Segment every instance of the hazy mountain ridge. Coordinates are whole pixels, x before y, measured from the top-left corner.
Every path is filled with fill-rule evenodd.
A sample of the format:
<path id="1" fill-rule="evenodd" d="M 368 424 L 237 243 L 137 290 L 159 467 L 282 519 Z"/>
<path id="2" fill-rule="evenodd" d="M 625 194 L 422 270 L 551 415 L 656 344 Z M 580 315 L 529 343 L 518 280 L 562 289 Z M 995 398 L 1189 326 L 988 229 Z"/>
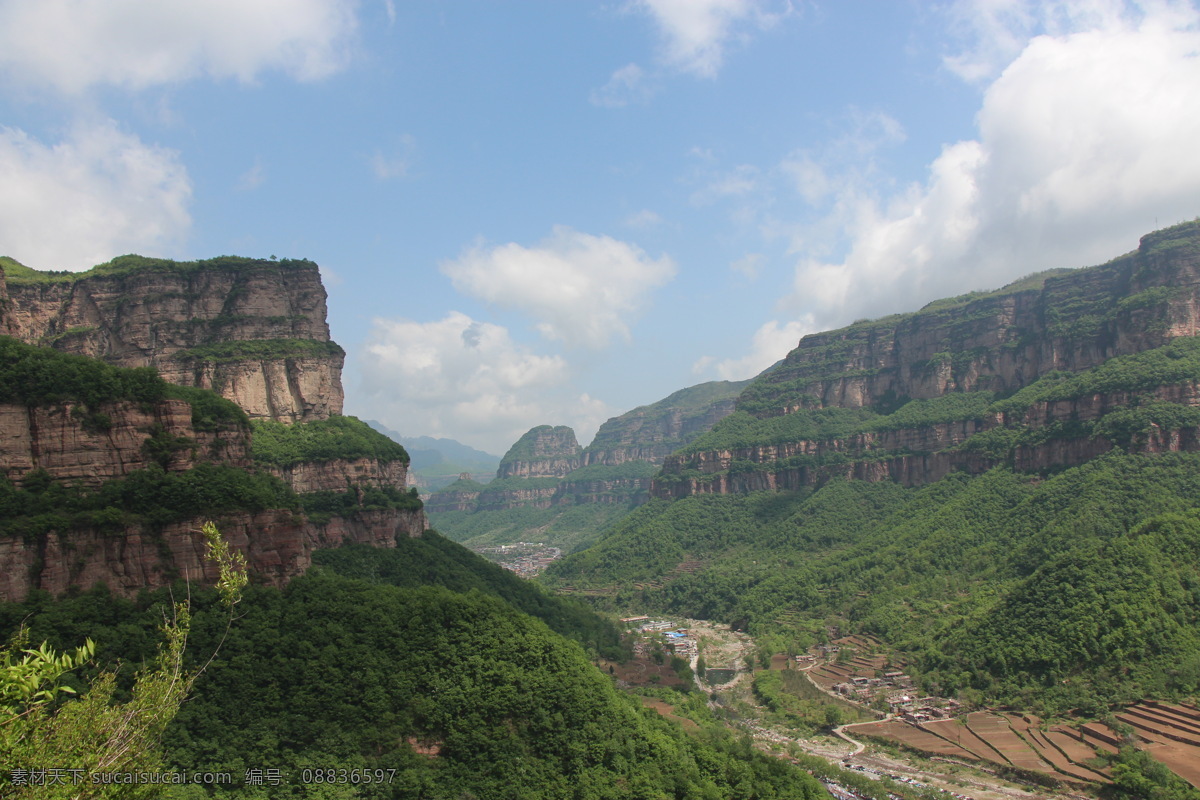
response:
<path id="1" fill-rule="evenodd" d="M 721 381 L 685 388 L 655 403 L 639 407 L 604 422 L 587 448 L 580 447 L 570 427 L 542 425 L 531 429 L 512 446 L 497 469 L 496 480 L 486 486 L 476 481 L 457 481 L 434 493 L 426 504 L 433 524 L 457 540 L 503 541 L 527 535 L 575 543 L 649 499 L 650 480 L 668 455 L 704 433 L 723 417 L 732 412 L 735 395 L 746 384 Z M 602 506 L 594 512 L 561 517 L 563 510 L 580 506 Z"/>

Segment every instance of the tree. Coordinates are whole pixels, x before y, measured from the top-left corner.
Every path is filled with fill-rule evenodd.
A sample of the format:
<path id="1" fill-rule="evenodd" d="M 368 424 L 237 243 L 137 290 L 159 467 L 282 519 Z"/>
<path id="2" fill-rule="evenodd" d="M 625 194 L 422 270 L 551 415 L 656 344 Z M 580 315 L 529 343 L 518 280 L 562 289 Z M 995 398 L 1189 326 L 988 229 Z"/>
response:
<path id="1" fill-rule="evenodd" d="M 76 693 L 60 683 L 65 675 L 90 661 L 96 649 L 91 639 L 71 653 L 58 654 L 44 642 L 36 649 L 28 648 L 23 630 L 0 653 L 0 765 L 0 794 L 7 798 L 71 799 L 161 797 L 162 785 L 150 782 L 150 775 L 162 776 L 163 761 L 158 742 L 200 673 L 184 669 L 184 656 L 190 625 L 189 603 L 176 603 L 161 627 L 163 639 L 156 659 L 137 675 L 128 702 L 113 704 L 116 681 L 113 671 L 102 672 L 79 700 L 63 702 L 64 696 Z M 231 550 L 210 521 L 200 530 L 207 543 L 206 557 L 216 563 L 220 572 L 217 587 L 226 606 L 231 610 L 247 581 L 245 557 Z M 136 774 L 145 774 L 146 781 L 105 782 L 104 776 Z"/>

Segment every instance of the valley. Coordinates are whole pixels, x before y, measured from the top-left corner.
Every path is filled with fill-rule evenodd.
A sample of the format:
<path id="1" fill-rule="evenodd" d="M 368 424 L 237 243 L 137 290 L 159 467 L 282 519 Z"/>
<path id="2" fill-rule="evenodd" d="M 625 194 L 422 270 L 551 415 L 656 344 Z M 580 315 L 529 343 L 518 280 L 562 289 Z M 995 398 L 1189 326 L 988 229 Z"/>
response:
<path id="1" fill-rule="evenodd" d="M 328 338 L 320 276 L 312 262 L 225 258 L 181 263 L 127 256 L 80 274 L 44 274 L 6 261 L 0 324 L 17 338 L 0 339 L 0 630 L 64 652 L 91 637 L 103 644 L 75 684 L 82 690 L 110 667 L 120 692 L 132 691 L 131 664 L 153 657 L 158 618 L 172 596 L 190 597 L 196 692 L 143 757 L 159 765 L 235 774 L 261 762 L 291 777 L 325 764 L 396 771 L 402 785 L 356 789 L 346 797 L 501 797 L 515 785 L 526 798 L 722 797 L 809 798 L 1088 797 L 1193 800 L 1200 727 L 1200 222 L 1147 234 L 1135 251 L 1096 267 L 1035 274 L 1001 289 L 937 301 L 913 312 L 805 337 L 787 357 L 749 383 L 702 383 L 608 420 L 585 448 L 567 425 L 535 425 L 508 449 L 485 484 L 466 472 L 421 498 L 406 448 L 342 410 L 340 348 Z M 195 532 L 211 519 L 242 555 L 252 578 L 241 613 L 225 618 L 210 585 L 220 577 Z M 464 448 L 453 465 L 487 465 L 486 454 Z M 305 796 L 296 781 L 269 797 Z M 257 797 L 243 785 L 211 795 Z"/>

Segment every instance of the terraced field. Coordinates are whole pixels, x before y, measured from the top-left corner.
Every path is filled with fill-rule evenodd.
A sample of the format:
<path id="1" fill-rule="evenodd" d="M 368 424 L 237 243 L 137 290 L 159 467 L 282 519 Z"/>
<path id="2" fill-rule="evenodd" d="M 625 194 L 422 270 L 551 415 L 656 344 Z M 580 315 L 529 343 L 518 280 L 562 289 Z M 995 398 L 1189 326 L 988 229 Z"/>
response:
<path id="1" fill-rule="evenodd" d="M 914 724 L 893 721 L 846 726 L 849 733 L 892 740 L 908 747 L 942 757 L 997 764 L 1046 775 L 1068 785 L 1084 786 L 1109 782 L 1105 769 L 1096 769 L 1087 764 L 1101 752 L 1114 752 L 1126 741 L 1122 735 L 1099 722 L 1090 722 L 1077 727 L 1057 725 L 1046 728 L 1035 716 L 975 711 L 960 720 L 943 720 Z M 1200 789 L 1200 708 L 1145 700 L 1114 715 L 1117 720 L 1133 729 L 1134 744 Z"/>

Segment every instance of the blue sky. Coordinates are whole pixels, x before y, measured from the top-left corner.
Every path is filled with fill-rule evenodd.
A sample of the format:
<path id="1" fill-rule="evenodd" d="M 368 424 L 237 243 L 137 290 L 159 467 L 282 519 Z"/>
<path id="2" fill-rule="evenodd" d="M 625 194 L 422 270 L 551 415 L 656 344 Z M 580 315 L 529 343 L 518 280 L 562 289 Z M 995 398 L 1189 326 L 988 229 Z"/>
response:
<path id="1" fill-rule="evenodd" d="M 1138 235 L 1200 214 L 1200 14 L 1194 2 L 963 0 L 948 3 L 749 0 L 613 0 L 609 2 L 422 0 L 0 0 L 0 252 L 40 269 L 83 269 L 125 252 L 191 259 L 226 254 L 312 258 L 323 267 L 332 337 L 346 348 L 346 411 L 410 435 L 448 436 L 498 454 L 535 424 L 572 424 L 584 444 L 604 419 L 705 380 L 748 378 L 783 356 L 803 335 L 974 289 L 992 288 L 1039 269 L 1097 264 L 1136 247 Z"/>

